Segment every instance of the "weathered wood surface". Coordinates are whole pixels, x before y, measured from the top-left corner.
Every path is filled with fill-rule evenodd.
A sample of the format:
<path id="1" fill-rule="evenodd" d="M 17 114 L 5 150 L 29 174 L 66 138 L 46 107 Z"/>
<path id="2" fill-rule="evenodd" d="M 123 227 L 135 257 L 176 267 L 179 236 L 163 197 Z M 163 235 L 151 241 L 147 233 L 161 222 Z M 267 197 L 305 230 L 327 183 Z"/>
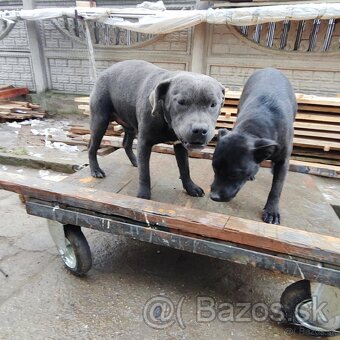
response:
<path id="1" fill-rule="evenodd" d="M 207 208 L 207 202 L 221 211 L 227 211 L 226 206 L 234 205 L 234 213 L 244 208 L 251 214 L 259 215 L 269 187 L 259 187 L 257 192 L 248 188 L 248 192 L 244 190 L 240 200 L 235 200 L 229 204 L 211 202 L 208 197 L 202 198 L 191 198 L 177 188 L 182 186 L 174 181 L 175 168 L 170 177 L 170 182 L 165 180 L 162 184 L 162 176 L 153 177 L 153 198 L 158 201 L 143 200 L 128 195 L 135 195 L 137 178 L 135 168 L 129 167 L 127 162 L 121 166 L 116 162 L 112 164 L 112 174 L 108 171 L 108 178 L 100 180 L 94 179 L 88 175 L 88 169 L 83 170 L 69 180 L 74 184 L 64 183 L 52 183 L 37 179 L 32 179 L 21 175 L 4 173 L 0 175 L 0 187 L 12 191 L 34 198 L 63 205 L 81 208 L 105 214 L 123 217 L 149 225 L 159 225 L 184 232 L 241 244 L 280 253 L 298 256 L 304 258 L 340 265 L 340 239 L 330 235 L 337 235 L 339 224 L 333 224 L 333 230 L 330 225 L 333 221 L 327 216 L 316 217 L 321 213 L 330 213 L 331 209 L 322 209 L 322 203 L 316 202 L 312 205 L 308 200 L 308 193 L 301 195 L 306 190 L 313 190 L 313 183 L 304 183 L 298 178 L 301 188 L 301 194 L 298 190 L 296 201 L 300 202 L 300 206 L 294 206 L 294 202 L 290 203 L 292 215 L 297 219 L 296 223 L 311 223 L 308 218 L 317 226 L 317 233 L 281 226 L 269 225 L 261 222 L 239 217 L 203 210 Z M 164 167 L 169 170 L 169 164 L 165 159 L 170 157 L 175 166 L 174 157 L 160 155 L 162 160 L 159 172 L 164 173 Z M 305 205 L 309 205 L 307 209 L 312 209 L 310 216 L 304 219 L 300 216 Z M 160 202 L 162 200 L 175 202 L 179 205 Z M 83 187 L 94 183 L 97 188 L 91 188 Z M 208 177 L 203 170 L 201 177 Z M 200 164 L 207 161 L 203 160 L 199 160 Z M 269 176 L 267 170 L 266 183 Z M 203 188 L 207 191 L 206 183 Z M 248 201 L 244 200 L 248 195 Z M 104 187 L 105 191 L 99 188 Z M 296 186 L 296 182 L 291 185 Z M 286 212 L 285 216 L 291 212 Z"/>
<path id="2" fill-rule="evenodd" d="M 340 267 L 336 267 L 330 268 L 326 266 L 320 266 L 319 262 L 304 261 L 303 259 L 294 257 L 268 253 L 257 249 L 249 249 L 250 247 L 223 241 L 209 239 L 195 235 L 160 230 L 159 228 L 146 228 L 133 222 L 120 221 L 101 214 L 92 215 L 84 211 L 76 211 L 60 207 L 56 209 L 51 204 L 31 199 L 25 203 L 28 214 L 32 215 L 55 220 L 63 224 L 69 224 L 74 225 L 79 224 L 83 227 L 124 236 L 132 237 L 133 239 L 182 250 L 189 252 L 226 260 L 245 265 L 249 265 L 280 272 L 313 281 L 336 286 L 340 286 Z"/>
<path id="3" fill-rule="evenodd" d="M 204 189 L 206 196 L 199 198 L 191 197 L 184 192 L 179 177 L 179 173 L 174 156 L 157 153 L 152 153 L 150 165 L 152 192 L 152 199 L 156 201 L 178 205 L 197 209 L 240 217 L 261 222 L 261 211 L 266 202 L 272 180 L 271 170 L 267 168 L 260 169 L 255 181 L 249 181 L 245 185 L 231 202 L 225 203 L 214 202 L 209 198 L 210 186 L 213 180 L 213 173 L 210 160 L 200 159 L 190 159 L 191 176 L 194 181 Z M 332 236 L 337 235 L 340 229 L 340 222 L 334 211 L 317 188 L 315 181 L 315 177 L 299 173 L 290 172 L 284 187 L 280 204 L 281 210 L 282 223 L 293 228 L 320 233 Z M 85 187 L 92 187 L 100 190 L 118 193 L 135 197 L 137 193 L 138 183 L 138 169 L 132 166 L 126 156 L 124 150 L 120 149 L 110 155 L 99 160 L 101 167 L 106 173 L 107 177 L 103 179 L 91 178 L 88 167 L 67 178 L 65 182 Z M 340 186 L 339 180 L 331 179 L 331 183 L 335 193 Z M 307 173 L 311 170 L 302 162 L 296 162 L 298 167 L 304 167 L 303 171 Z"/>
<path id="4" fill-rule="evenodd" d="M 28 94 L 29 92 L 28 88 L 24 87 L 20 87 L 16 88 L 11 88 L 0 90 L 0 99 L 14 98 L 19 96 Z"/>

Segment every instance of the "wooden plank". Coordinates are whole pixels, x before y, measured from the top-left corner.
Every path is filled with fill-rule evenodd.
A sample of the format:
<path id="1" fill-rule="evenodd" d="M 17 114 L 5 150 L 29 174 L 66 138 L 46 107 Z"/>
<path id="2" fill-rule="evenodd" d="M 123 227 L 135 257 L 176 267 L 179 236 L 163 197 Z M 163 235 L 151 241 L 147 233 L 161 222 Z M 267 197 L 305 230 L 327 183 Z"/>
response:
<path id="1" fill-rule="evenodd" d="M 302 111 L 312 112 L 329 113 L 340 114 L 340 105 L 338 106 L 317 105 L 311 104 L 298 104 L 298 111 L 302 113 L 304 112 Z M 225 103 L 224 107 L 237 108 L 239 103 L 239 99 L 231 99 L 227 98 L 226 100 L 225 98 Z"/>
<path id="2" fill-rule="evenodd" d="M 23 106 L 12 104 L 5 103 L 7 104 L 0 103 L 0 111 L 5 112 L 12 112 L 16 110 L 19 110 L 32 111 L 32 109 L 26 106 L 22 105 Z"/>
<path id="3" fill-rule="evenodd" d="M 293 141 L 294 146 L 298 146 L 311 147 L 324 149 L 324 151 L 335 150 L 340 150 L 340 143 L 324 141 L 320 140 L 307 139 L 303 138 L 294 138 Z"/>
<path id="4" fill-rule="evenodd" d="M 294 128 L 308 129 L 312 130 L 329 131 L 336 132 L 340 132 L 340 125 L 332 124 L 322 124 L 310 122 L 295 122 L 294 124 Z"/>
<path id="5" fill-rule="evenodd" d="M 323 132 L 315 131 L 300 129 L 294 129 L 294 136 L 300 136 L 315 137 L 323 139 L 334 139 L 338 141 L 340 140 L 340 134 L 338 133 Z"/>
<path id="6" fill-rule="evenodd" d="M 114 215 L 143 223 L 149 226 L 156 225 L 215 239 L 223 240 L 289 255 L 293 255 L 308 259 L 324 262 L 331 264 L 340 265 L 340 242 L 339 238 L 308 232 L 277 225 L 272 225 L 231 216 L 172 205 L 98 190 L 91 188 L 82 188 L 60 182 L 54 183 L 21 175 L 0 172 L 0 188 L 18 193 L 29 197 L 43 200 L 49 202 L 54 202 L 105 214 Z"/>
<path id="7" fill-rule="evenodd" d="M 304 120 L 313 121 L 325 122 L 338 123 L 339 125 L 340 121 L 340 117 L 339 115 L 323 114 L 324 113 L 318 114 L 316 114 L 304 112 L 302 113 L 297 113 L 296 115 L 296 119 L 297 121 L 301 120 L 306 121 Z"/>
<path id="8" fill-rule="evenodd" d="M 298 147 L 296 146 L 293 151 L 294 154 L 299 155 L 309 156 L 322 158 L 323 157 L 329 159 L 333 159 L 340 160 L 340 152 L 338 151 L 331 151 L 326 154 L 318 149 L 314 149 Z"/>
<path id="9" fill-rule="evenodd" d="M 296 120 L 301 120 L 316 121 L 325 122 L 340 123 L 340 116 L 335 114 L 323 114 L 325 113 L 316 114 L 308 112 L 301 112 L 303 113 L 298 112 L 296 115 Z M 227 107 L 223 107 L 221 110 L 222 114 L 225 114 L 231 116 L 225 118 L 225 121 L 234 122 L 236 121 L 236 117 L 237 109 L 235 108 Z"/>
<path id="10" fill-rule="evenodd" d="M 88 105 L 80 104 L 78 105 L 78 109 L 86 111 L 89 111 L 89 106 Z"/>
<path id="11" fill-rule="evenodd" d="M 298 107 L 298 111 L 307 111 L 331 113 L 335 113 L 339 114 L 340 112 L 340 106 L 325 106 L 317 105 L 303 104 L 299 104 Z"/>
<path id="12" fill-rule="evenodd" d="M 299 93 L 295 93 L 297 102 L 299 104 L 305 104 L 316 105 L 325 106 L 323 105 L 330 106 L 334 106 L 339 107 L 340 105 L 340 98 L 336 97 L 329 97 L 310 95 L 303 94 Z M 225 96 L 226 99 L 240 99 L 241 93 L 243 92 L 239 91 L 231 91 L 227 90 Z"/>
<path id="13" fill-rule="evenodd" d="M 30 114 L 18 114 L 7 112 L 0 112 L 0 117 L 1 119 L 10 120 L 23 120 L 31 118 L 33 116 Z"/>
<path id="14" fill-rule="evenodd" d="M 50 138 L 47 140 L 53 143 L 55 142 L 60 143 L 62 143 L 73 146 L 88 146 L 88 142 L 86 142 L 81 140 L 77 140 L 74 138 L 67 138 L 69 139 L 63 138 Z M 45 141 L 45 137 L 41 139 L 41 140 Z M 110 145 L 109 147 L 111 147 Z"/>
<path id="15" fill-rule="evenodd" d="M 0 99 L 13 98 L 23 95 L 25 95 L 29 93 L 29 92 L 28 88 L 24 87 L 17 87 L 19 88 L 15 88 L 0 90 Z"/>
<path id="16" fill-rule="evenodd" d="M 296 97 L 298 104 L 306 104 L 319 105 L 336 106 L 340 106 L 340 99 L 336 97 L 326 97 L 311 95 L 296 93 Z"/>
<path id="17" fill-rule="evenodd" d="M 332 159 L 327 159 L 323 158 L 313 157 L 313 154 L 312 154 L 308 156 L 301 156 L 295 153 L 291 155 L 291 160 L 301 161 L 305 163 L 306 164 L 308 163 L 309 165 L 318 163 L 319 165 L 319 169 L 321 169 L 320 165 L 335 166 L 336 166 L 340 168 L 340 160 Z"/>
<path id="18" fill-rule="evenodd" d="M 118 149 L 116 148 L 111 146 L 101 147 L 97 152 L 97 155 L 102 156 L 104 156 L 109 154 L 115 151 L 116 150 Z"/>
<path id="19" fill-rule="evenodd" d="M 36 118 L 40 119 L 44 118 L 46 114 L 45 113 L 35 112 L 33 111 L 29 113 L 14 113 L 4 112 L 0 112 L 0 120 L 5 120 L 3 121 L 12 120 L 23 120 L 32 118 Z"/>
<path id="20" fill-rule="evenodd" d="M 74 101 L 78 103 L 89 104 L 90 100 L 90 98 L 88 97 L 78 97 L 74 98 Z"/>

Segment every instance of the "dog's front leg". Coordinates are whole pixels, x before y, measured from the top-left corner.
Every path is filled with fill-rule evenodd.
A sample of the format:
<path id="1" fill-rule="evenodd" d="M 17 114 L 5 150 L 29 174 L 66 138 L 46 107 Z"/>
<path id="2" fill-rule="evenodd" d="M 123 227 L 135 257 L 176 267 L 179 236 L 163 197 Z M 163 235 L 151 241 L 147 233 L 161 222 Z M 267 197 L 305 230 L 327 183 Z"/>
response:
<path id="1" fill-rule="evenodd" d="M 276 224 L 280 224 L 279 201 L 283 186 L 287 173 L 290 161 L 286 160 L 282 162 L 276 162 L 273 168 L 273 180 L 271 190 L 268 197 L 262 216 L 263 221 L 267 223 Z"/>
<path id="2" fill-rule="evenodd" d="M 186 149 L 184 148 L 182 144 L 175 144 L 174 147 L 175 154 L 180 174 L 180 178 L 182 182 L 184 188 L 190 196 L 199 197 L 200 197 L 204 196 L 204 192 L 203 189 L 198 186 L 191 180 L 190 175 L 189 165 L 188 158 L 188 153 Z"/>
<path id="3" fill-rule="evenodd" d="M 150 172 L 150 165 L 149 165 L 152 146 L 140 139 L 137 145 L 137 152 L 139 176 L 139 188 L 137 197 L 146 199 L 150 199 L 151 195 Z"/>

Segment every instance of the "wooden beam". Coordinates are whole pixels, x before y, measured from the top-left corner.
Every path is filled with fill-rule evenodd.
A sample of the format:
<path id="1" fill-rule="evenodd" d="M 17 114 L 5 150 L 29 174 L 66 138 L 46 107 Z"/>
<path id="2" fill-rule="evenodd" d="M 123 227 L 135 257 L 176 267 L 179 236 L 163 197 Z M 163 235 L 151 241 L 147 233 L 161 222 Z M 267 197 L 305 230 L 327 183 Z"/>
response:
<path id="1" fill-rule="evenodd" d="M 81 187 L 60 182 L 56 183 L 12 173 L 0 172 L 0 188 L 30 197 L 54 203 L 57 210 L 59 204 L 85 209 L 95 212 L 127 218 L 144 224 L 151 228 L 153 226 L 160 226 L 210 238 L 227 241 L 289 255 L 298 256 L 307 259 L 340 266 L 340 238 L 313 233 L 277 225 L 272 225 L 236 217 L 194 209 L 180 207 L 175 205 L 162 203 L 94 189 Z"/>
<path id="2" fill-rule="evenodd" d="M 24 87 L 17 87 L 19 88 L 15 88 L 5 89 L 0 91 L 0 99 L 14 98 L 19 96 L 28 94 L 29 92 L 28 88 Z"/>

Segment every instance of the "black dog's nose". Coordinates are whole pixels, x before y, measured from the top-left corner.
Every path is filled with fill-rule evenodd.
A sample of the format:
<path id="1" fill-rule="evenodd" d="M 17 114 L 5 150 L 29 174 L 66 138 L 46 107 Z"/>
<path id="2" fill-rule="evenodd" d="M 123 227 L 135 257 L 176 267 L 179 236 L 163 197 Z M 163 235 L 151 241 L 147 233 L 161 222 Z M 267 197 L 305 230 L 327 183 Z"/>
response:
<path id="1" fill-rule="evenodd" d="M 216 192 L 211 192 L 210 194 L 210 198 L 215 201 L 220 202 L 222 201 L 221 196 Z"/>
<path id="2" fill-rule="evenodd" d="M 192 129 L 192 133 L 196 135 L 206 135 L 208 131 L 206 128 L 200 127 L 195 127 Z"/>

